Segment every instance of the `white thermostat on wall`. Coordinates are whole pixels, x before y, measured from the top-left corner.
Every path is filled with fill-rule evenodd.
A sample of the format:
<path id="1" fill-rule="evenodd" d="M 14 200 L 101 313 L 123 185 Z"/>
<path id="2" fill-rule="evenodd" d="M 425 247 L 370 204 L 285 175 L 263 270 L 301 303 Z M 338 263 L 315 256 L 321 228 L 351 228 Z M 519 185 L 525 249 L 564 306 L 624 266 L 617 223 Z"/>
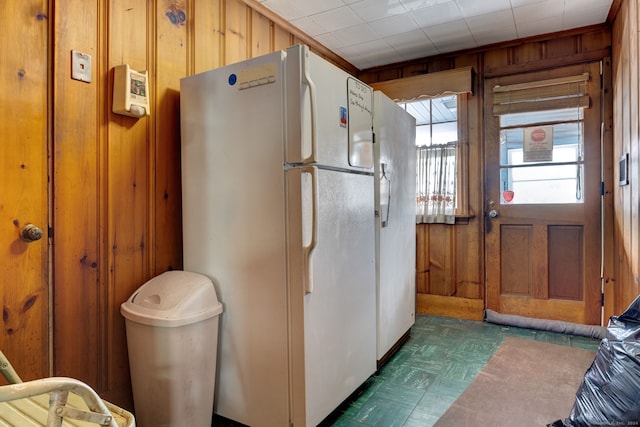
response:
<path id="1" fill-rule="evenodd" d="M 112 111 L 117 114 L 120 114 L 138 118 L 149 114 L 149 99 L 148 76 L 147 71 L 142 72 L 131 70 L 128 64 L 119 65 L 114 68 L 114 87 Z"/>

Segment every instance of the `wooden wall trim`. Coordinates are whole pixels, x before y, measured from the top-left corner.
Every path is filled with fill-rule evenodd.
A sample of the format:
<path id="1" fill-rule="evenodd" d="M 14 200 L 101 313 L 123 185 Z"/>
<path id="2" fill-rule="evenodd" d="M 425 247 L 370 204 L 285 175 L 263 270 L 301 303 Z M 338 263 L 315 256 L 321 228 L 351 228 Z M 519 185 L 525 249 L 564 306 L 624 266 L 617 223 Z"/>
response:
<path id="1" fill-rule="evenodd" d="M 521 47 L 528 44 L 543 42 L 549 40 L 556 40 L 576 36 L 578 37 L 588 33 L 603 31 L 609 32 L 611 27 L 607 24 L 599 24 L 595 25 L 542 35 L 502 42 L 469 49 L 395 63 L 370 68 L 361 70 L 359 74 L 367 74 L 378 75 L 387 73 L 391 70 L 400 69 L 424 68 L 425 62 L 434 63 L 440 63 L 455 62 L 456 59 L 466 56 L 475 55 L 482 55 L 488 52 L 497 51 L 501 49 L 510 48 Z M 574 64 L 576 60 L 579 56 L 570 55 L 567 57 L 561 57 L 557 60 L 565 61 L 569 64 Z M 538 61 L 535 61 L 530 64 L 531 68 L 523 71 L 539 70 L 541 66 L 545 66 Z M 608 54 L 601 52 L 597 57 L 598 60 L 610 55 L 610 49 L 607 49 Z M 595 59 L 585 58 L 579 62 L 589 62 Z M 560 63 L 558 66 L 567 65 L 564 63 Z M 522 72 L 517 69 L 512 72 Z"/>
<path id="2" fill-rule="evenodd" d="M 415 76 L 385 81 L 371 84 L 374 89 L 382 91 L 396 102 L 409 101 L 425 97 L 436 97 L 448 94 L 455 94 L 472 93 L 473 67 L 469 66 L 454 69 Z"/>
<path id="3" fill-rule="evenodd" d="M 431 294 L 417 294 L 416 299 L 417 306 L 416 313 L 421 314 L 449 317 L 471 320 L 482 320 L 484 315 L 484 299 L 475 299 L 435 295 Z"/>
<path id="4" fill-rule="evenodd" d="M 611 56 L 611 48 L 604 48 L 604 49 L 555 58 L 548 58 L 535 61 L 494 67 L 489 66 L 484 71 L 483 78 L 503 77 L 504 76 L 555 68 L 583 63 L 599 61 L 607 57 Z"/>

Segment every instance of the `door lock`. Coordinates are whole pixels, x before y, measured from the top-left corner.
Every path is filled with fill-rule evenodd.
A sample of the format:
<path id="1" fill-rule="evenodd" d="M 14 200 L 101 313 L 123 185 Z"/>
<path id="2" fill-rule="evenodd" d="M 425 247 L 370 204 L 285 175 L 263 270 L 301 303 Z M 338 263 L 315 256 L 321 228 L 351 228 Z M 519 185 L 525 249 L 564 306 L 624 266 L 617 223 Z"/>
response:
<path id="1" fill-rule="evenodd" d="M 492 218 L 497 218 L 499 216 L 499 212 L 497 210 L 493 209 L 489 212 L 489 217 Z"/>
<path id="2" fill-rule="evenodd" d="M 43 233 L 42 229 L 32 224 L 27 224 L 20 230 L 20 237 L 23 241 L 27 242 L 31 242 L 39 240 L 43 237 Z"/>

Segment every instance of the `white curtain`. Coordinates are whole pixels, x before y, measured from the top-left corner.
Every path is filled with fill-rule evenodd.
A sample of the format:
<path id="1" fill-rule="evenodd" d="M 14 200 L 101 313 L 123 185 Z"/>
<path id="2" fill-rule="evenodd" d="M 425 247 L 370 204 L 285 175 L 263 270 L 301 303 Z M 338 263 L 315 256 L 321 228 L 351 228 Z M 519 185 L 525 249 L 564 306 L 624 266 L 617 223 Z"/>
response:
<path id="1" fill-rule="evenodd" d="M 456 160 L 457 149 L 456 144 L 421 146 L 416 148 L 417 161 L 416 165 L 417 169 L 416 196 L 417 205 L 416 218 L 416 223 L 436 223 L 455 224 L 456 192 L 456 179 L 457 175 Z"/>

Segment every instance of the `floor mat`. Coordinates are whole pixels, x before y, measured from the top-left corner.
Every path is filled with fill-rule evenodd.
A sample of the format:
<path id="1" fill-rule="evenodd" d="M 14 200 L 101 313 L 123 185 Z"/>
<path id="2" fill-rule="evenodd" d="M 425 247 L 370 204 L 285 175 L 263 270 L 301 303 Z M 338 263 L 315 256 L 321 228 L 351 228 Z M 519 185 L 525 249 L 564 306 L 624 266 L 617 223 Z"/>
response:
<path id="1" fill-rule="evenodd" d="M 522 426 L 544 426 L 556 420 L 567 418 L 575 400 L 575 395 L 586 371 L 594 360 L 595 352 L 587 350 L 520 338 L 507 337 L 492 358 L 462 394 L 436 423 L 436 427 L 466 426 L 483 427 Z"/>

